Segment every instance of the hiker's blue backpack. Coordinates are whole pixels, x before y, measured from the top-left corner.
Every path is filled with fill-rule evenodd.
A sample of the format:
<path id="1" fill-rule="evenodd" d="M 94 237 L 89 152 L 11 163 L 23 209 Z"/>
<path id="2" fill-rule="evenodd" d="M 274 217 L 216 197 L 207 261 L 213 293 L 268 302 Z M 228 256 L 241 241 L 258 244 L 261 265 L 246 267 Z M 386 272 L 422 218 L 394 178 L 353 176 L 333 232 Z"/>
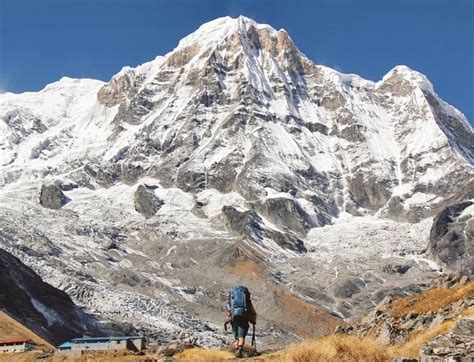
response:
<path id="1" fill-rule="evenodd" d="M 233 316 L 242 316 L 247 314 L 247 300 L 249 293 L 247 287 L 243 286 L 237 286 L 232 288 L 230 295 L 230 311 Z"/>

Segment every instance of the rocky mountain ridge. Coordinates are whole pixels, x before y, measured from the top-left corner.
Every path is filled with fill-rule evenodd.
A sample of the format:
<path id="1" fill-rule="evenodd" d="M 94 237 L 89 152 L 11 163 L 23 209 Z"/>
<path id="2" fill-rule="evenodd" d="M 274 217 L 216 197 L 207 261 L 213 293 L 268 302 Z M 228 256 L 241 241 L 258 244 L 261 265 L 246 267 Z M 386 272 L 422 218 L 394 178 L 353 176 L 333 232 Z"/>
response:
<path id="1" fill-rule="evenodd" d="M 391 290 L 401 293 L 419 291 L 426 277 L 437 273 L 440 267 L 425 254 L 432 217 L 452 203 L 473 199 L 473 131 L 463 114 L 440 99 L 425 76 L 404 66 L 397 66 L 376 83 L 316 64 L 301 53 L 286 32 L 244 18 L 224 18 L 211 21 L 182 40 L 172 52 L 135 68 L 125 67 L 107 83 L 93 80 L 64 78 L 36 93 L 0 94 L 0 245 L 104 321 L 117 321 L 124 332 L 142 332 L 164 339 L 197 338 L 203 345 L 219 344 L 223 338 L 219 326 L 226 290 L 234 283 L 244 282 L 257 291 L 255 297 L 265 311 L 262 317 L 269 345 L 283 335 L 294 336 L 302 331 L 285 327 L 283 308 L 306 308 L 325 315 L 326 326 L 317 329 L 309 325 L 303 328 L 308 333 L 327 331 L 337 317 L 349 320 L 365 313 Z M 271 299 L 263 290 L 273 290 Z"/>

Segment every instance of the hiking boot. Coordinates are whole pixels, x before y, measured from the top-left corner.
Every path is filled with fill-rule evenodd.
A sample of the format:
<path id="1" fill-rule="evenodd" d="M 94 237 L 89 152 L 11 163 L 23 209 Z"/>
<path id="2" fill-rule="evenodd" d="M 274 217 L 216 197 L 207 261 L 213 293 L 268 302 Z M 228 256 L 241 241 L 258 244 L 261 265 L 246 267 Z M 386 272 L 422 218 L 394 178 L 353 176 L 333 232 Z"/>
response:
<path id="1" fill-rule="evenodd" d="M 241 346 L 239 346 L 236 350 L 235 354 L 236 358 L 242 358 L 243 354 L 243 347 Z"/>

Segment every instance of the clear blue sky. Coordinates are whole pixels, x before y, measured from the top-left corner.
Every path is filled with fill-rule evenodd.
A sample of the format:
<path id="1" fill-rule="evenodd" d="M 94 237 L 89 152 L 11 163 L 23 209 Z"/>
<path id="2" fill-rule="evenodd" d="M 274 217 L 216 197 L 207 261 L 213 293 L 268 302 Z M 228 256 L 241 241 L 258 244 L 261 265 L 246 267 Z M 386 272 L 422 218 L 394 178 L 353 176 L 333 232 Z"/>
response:
<path id="1" fill-rule="evenodd" d="M 179 40 L 205 22 L 226 15 L 235 17 L 242 14 L 262 23 L 267 23 L 278 29 L 285 28 L 302 51 L 317 63 L 327 65 L 348 73 L 356 73 L 367 79 L 378 80 L 396 64 L 405 64 L 427 75 L 440 95 L 463 112 L 470 121 L 474 120 L 474 0 L 335 0 L 331 1 L 227 0 L 176 0 L 172 1 L 142 0 L 0 0 L 0 89 L 15 92 L 38 90 L 63 76 L 84 77 L 107 80 L 124 65 L 135 66 L 173 49 Z"/>

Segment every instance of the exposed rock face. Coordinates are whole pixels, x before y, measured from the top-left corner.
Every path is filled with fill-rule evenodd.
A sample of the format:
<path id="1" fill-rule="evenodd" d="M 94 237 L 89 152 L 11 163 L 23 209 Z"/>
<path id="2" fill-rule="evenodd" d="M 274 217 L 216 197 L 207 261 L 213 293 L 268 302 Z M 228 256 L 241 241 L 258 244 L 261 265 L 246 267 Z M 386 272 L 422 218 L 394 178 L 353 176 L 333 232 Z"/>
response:
<path id="1" fill-rule="evenodd" d="M 273 222 L 284 229 L 286 228 L 294 231 L 300 235 L 305 235 L 306 231 L 315 226 L 316 224 L 299 204 L 292 199 L 282 198 L 269 198 L 262 206 L 262 212 Z"/>
<path id="2" fill-rule="evenodd" d="M 157 197 L 153 192 L 154 188 L 144 185 L 139 185 L 136 190 L 134 196 L 135 210 L 147 217 L 150 217 L 156 214 L 161 207 L 165 203 Z"/>
<path id="3" fill-rule="evenodd" d="M 230 206 L 224 206 L 222 211 L 223 213 L 224 221 L 225 225 L 229 230 L 234 231 L 240 234 L 244 233 L 250 222 L 258 216 L 255 213 L 249 210 L 242 211 L 238 210 L 234 207 Z"/>
<path id="4" fill-rule="evenodd" d="M 40 277 L 31 269 L 25 265 L 18 259 L 0 248 L 0 308 L 30 328 L 42 337 L 56 345 L 72 338 L 86 334 L 98 333 L 98 329 L 92 324 L 93 319 L 85 314 L 75 306 L 68 294 L 42 281 Z"/>
<path id="5" fill-rule="evenodd" d="M 108 107 L 112 107 L 119 104 L 130 96 L 133 96 L 134 92 L 136 92 L 137 83 L 135 77 L 135 73 L 130 69 L 129 71 L 125 71 L 122 75 L 116 77 L 108 84 L 101 88 L 97 94 L 98 102 L 104 104 Z"/>
<path id="6" fill-rule="evenodd" d="M 42 185 L 40 193 L 40 204 L 44 207 L 52 209 L 59 209 L 66 204 L 69 200 L 58 186 L 54 185 Z"/>
<path id="7" fill-rule="evenodd" d="M 392 185 L 390 180 L 383 180 L 377 179 L 370 175 L 363 173 L 358 173 L 348 180 L 348 185 L 355 203 L 358 205 L 370 210 L 376 210 L 385 205 L 390 198 L 391 194 Z"/>
<path id="8" fill-rule="evenodd" d="M 436 338 L 431 341 L 423 345 L 420 351 L 420 362 L 427 362 L 450 361 L 470 361 L 474 360 L 474 318 L 466 318 L 458 321 L 450 333 L 436 337 Z"/>
<path id="9" fill-rule="evenodd" d="M 447 207 L 435 217 L 431 231 L 428 251 L 432 258 L 439 262 L 448 270 L 472 276 L 474 276 L 474 201 L 466 201 Z"/>
<path id="10" fill-rule="evenodd" d="M 227 229 L 240 235 L 245 238 L 247 238 L 253 242 L 259 244 L 265 243 L 265 239 L 269 239 L 271 240 L 284 249 L 302 253 L 306 252 L 306 249 L 302 240 L 292 233 L 284 233 L 277 231 L 265 226 L 264 220 L 255 212 L 248 210 L 238 210 L 234 207 L 230 206 L 225 206 L 222 210 L 224 220 L 224 224 Z"/>

